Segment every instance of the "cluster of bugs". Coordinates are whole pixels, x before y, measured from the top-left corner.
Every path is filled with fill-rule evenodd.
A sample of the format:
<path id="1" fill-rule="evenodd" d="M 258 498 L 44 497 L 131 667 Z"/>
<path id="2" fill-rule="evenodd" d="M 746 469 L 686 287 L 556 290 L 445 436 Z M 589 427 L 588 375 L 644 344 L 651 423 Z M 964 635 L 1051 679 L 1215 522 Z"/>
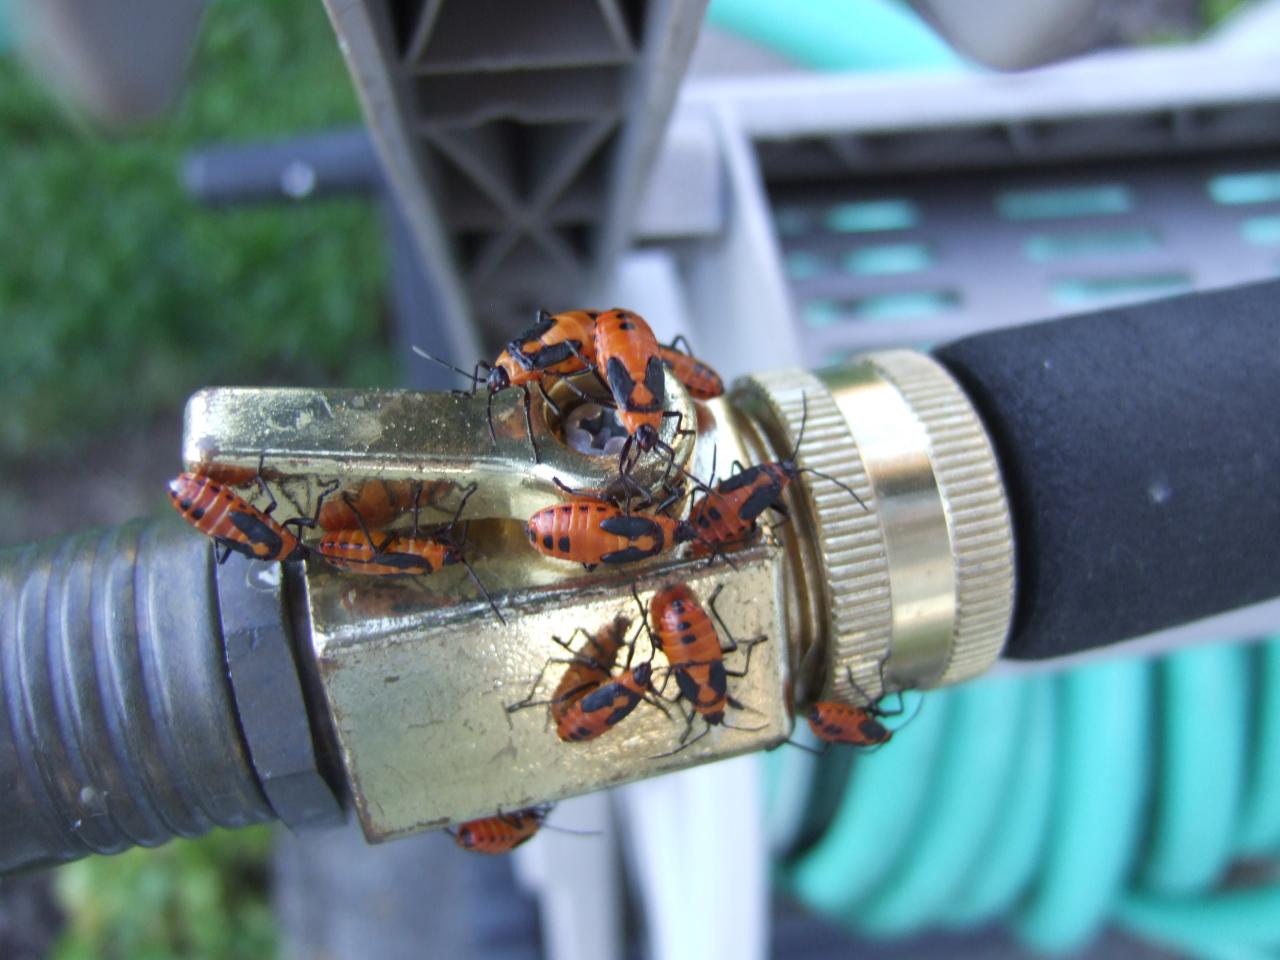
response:
<path id="1" fill-rule="evenodd" d="M 649 704 L 673 721 L 671 709 L 679 710 L 685 722 L 675 747 L 652 758 L 668 758 L 692 746 L 717 726 L 749 731 L 762 728 L 735 726 L 726 719 L 727 710 L 752 710 L 729 693 L 730 680 L 747 675 L 752 651 L 768 637 L 735 640 L 714 606 L 723 586 L 718 586 L 703 605 L 691 588 L 681 582 L 658 589 L 647 607 L 632 588 L 640 622 L 632 632 L 630 618 L 620 614 L 592 634 L 580 626 L 569 639 L 551 638 L 568 655 L 547 660 L 524 699 L 505 708 L 513 714 L 529 708 L 546 707 L 557 737 L 566 744 L 586 743 L 605 736 L 625 722 L 642 702 Z M 496 854 L 512 849 L 535 834 L 550 809 L 542 806 L 464 823 L 453 835 L 461 847 Z M 641 633 L 648 634 L 649 656 L 643 662 L 633 662 Z M 741 649 L 746 652 L 741 669 L 729 669 L 725 658 Z M 539 696 L 554 665 L 560 673 L 549 696 Z M 666 667 L 655 667 L 654 658 L 659 652 L 665 657 Z M 670 680 L 675 680 L 675 692 L 669 696 L 665 692 Z M 694 735 L 695 723 L 702 721 L 702 731 Z M 584 641 L 575 649 L 573 642 L 580 634 Z"/>
<path id="2" fill-rule="evenodd" d="M 795 449 L 779 460 L 746 466 L 734 461 L 729 477 L 717 481 L 713 456 L 710 479 L 703 483 L 676 464 L 676 450 L 661 438 L 663 420 L 674 419 L 676 436 L 684 434 L 681 412 L 668 408 L 667 375 L 674 376 L 695 401 L 711 401 L 725 392 L 721 376 L 691 353 L 681 337 L 663 346 L 640 314 L 619 308 L 538 314 L 534 325 L 510 341 L 493 363 L 481 362 L 470 372 L 444 364 L 471 381 L 468 396 L 487 390 L 486 421 L 494 444 L 493 398 L 512 387 L 523 392 L 524 424 L 535 463 L 541 462 L 531 411 L 533 389 L 562 425 L 567 422 L 550 389 L 557 384 L 610 415 L 622 444 L 617 451 L 617 480 L 603 493 L 583 493 L 556 481 L 565 497 L 529 516 L 524 525 L 529 546 L 544 557 L 592 568 L 624 566 L 671 553 L 683 544 L 710 564 L 757 540 L 766 514 L 789 520 L 783 497 L 790 482 L 806 472 L 829 479 L 862 505 L 860 496 L 840 480 L 796 462 L 809 411 L 805 403 Z M 275 520 L 276 499 L 269 486 L 263 460 L 256 469 L 213 464 L 178 476 L 170 484 L 170 499 L 183 518 L 215 541 L 219 563 L 232 552 L 268 562 L 317 558 L 346 573 L 382 576 L 428 576 L 449 565 L 463 564 L 500 622 L 501 613 L 464 554 L 469 528 L 462 515 L 477 486 L 402 480 L 368 481 L 340 492 L 337 479 L 319 489 L 311 514 Z M 524 699 L 507 706 L 509 713 L 544 706 L 559 740 L 573 745 L 608 735 L 644 702 L 675 722 L 673 708 L 684 718 L 676 746 L 653 759 L 679 754 L 719 727 L 751 731 L 726 720 L 728 710 L 752 711 L 729 693 L 732 680 L 746 676 L 753 650 L 765 637 L 735 641 L 715 608 L 720 586 L 703 603 L 687 584 L 659 588 L 647 606 L 634 594 L 639 620 L 621 614 L 593 634 L 580 627 L 567 641 L 552 638 L 565 654 L 548 660 Z M 537 806 L 471 821 L 451 831 L 458 845 L 477 852 L 504 853 L 529 840 L 545 823 L 551 807 Z M 809 712 L 810 727 L 825 742 L 871 745 L 886 742 L 892 733 L 880 721 L 891 714 L 872 704 L 863 708 L 822 701 Z M 652 452 L 666 459 L 660 483 L 667 495 L 661 502 L 632 475 L 642 457 Z M 460 497 L 447 522 L 420 528 L 419 512 L 455 490 Z M 743 650 L 741 669 L 729 669 L 725 657 Z M 685 500 L 687 479 L 696 490 L 680 515 L 673 508 Z M 642 633 L 648 638 L 646 659 L 636 659 Z M 547 696 L 547 673 L 554 668 L 560 675 Z M 411 511 L 412 529 L 392 526 Z M 262 506 L 255 506 L 246 488 L 256 485 Z M 414 348 L 430 361 L 445 362 Z"/>
<path id="3" fill-rule="evenodd" d="M 354 490 L 333 497 L 340 483 L 336 479 L 320 488 L 313 515 L 278 521 L 272 516 L 279 504 L 267 484 L 263 457 L 256 471 L 220 465 L 180 474 L 169 483 L 169 499 L 182 518 L 214 541 L 217 561 L 222 564 L 232 552 L 262 561 L 291 561 L 317 557 L 345 572 L 379 576 L 427 576 L 454 564 L 463 565 L 500 622 L 506 621 L 464 553 L 469 525 L 459 522 L 468 500 L 477 489 L 474 483 L 465 488 L 450 521 L 425 530 L 420 525 L 420 510 L 426 484 L 420 481 L 367 481 Z M 407 535 L 381 527 L 405 510 L 413 513 L 412 529 Z M 255 482 L 266 505 L 259 508 L 232 487 Z M 303 542 L 303 529 L 321 528 L 322 537 L 314 545 Z"/>

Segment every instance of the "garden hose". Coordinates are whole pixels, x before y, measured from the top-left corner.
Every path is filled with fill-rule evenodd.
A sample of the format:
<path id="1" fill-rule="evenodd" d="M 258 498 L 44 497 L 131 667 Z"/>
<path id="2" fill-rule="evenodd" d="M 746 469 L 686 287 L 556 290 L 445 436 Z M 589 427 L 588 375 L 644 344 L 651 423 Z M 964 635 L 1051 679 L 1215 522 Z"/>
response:
<path id="1" fill-rule="evenodd" d="M 796 818 L 804 809 L 794 781 L 809 782 L 831 761 L 784 748 L 769 757 L 769 828 L 782 861 L 778 877 L 784 890 L 863 937 L 902 937 L 931 928 L 973 929 L 1001 920 L 1029 947 L 1052 954 L 1079 949 L 1108 924 L 1194 957 L 1280 956 L 1280 882 L 1232 881 L 1234 864 L 1280 853 L 1280 635 L 1264 643 L 1217 644 L 1150 660 L 1116 660 L 1054 676 L 994 678 L 924 695 L 886 748 L 855 758 L 841 802 L 820 840 L 805 849 L 796 838 Z M 791 798 L 776 792 L 786 782 Z"/>

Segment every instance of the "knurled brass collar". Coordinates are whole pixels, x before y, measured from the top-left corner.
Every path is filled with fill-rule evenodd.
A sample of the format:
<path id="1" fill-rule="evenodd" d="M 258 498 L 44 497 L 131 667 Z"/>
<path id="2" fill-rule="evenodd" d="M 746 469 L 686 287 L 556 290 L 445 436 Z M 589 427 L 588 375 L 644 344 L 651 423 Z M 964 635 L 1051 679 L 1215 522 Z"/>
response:
<path id="1" fill-rule="evenodd" d="M 776 457 L 790 454 L 805 423 L 796 463 L 834 477 L 861 496 L 866 509 L 833 482 L 806 472 L 798 478 L 792 504 L 801 507 L 799 536 L 811 546 L 798 552 L 802 581 L 796 606 L 813 633 L 801 659 L 822 659 L 822 678 L 812 694 L 856 703 L 881 696 L 881 663 L 888 689 L 937 687 L 975 676 L 986 670 L 1001 651 L 1010 625 L 1014 595 L 1012 531 L 1007 501 L 993 449 L 972 406 L 949 374 L 928 356 L 905 350 L 867 354 L 844 369 L 815 375 L 799 370 L 780 370 L 746 378 L 736 386 L 735 397 L 761 423 Z"/>

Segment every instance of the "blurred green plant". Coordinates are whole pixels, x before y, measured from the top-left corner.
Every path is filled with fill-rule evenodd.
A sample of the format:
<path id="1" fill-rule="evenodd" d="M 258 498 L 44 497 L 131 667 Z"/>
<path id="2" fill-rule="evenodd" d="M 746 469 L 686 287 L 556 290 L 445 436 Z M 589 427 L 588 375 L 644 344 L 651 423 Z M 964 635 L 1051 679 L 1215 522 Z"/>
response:
<path id="1" fill-rule="evenodd" d="M 118 856 L 92 858 L 62 867 L 55 875 L 56 894 L 68 917 L 68 925 L 51 954 L 52 960 L 269 960 L 277 953 L 276 926 L 265 897 L 266 881 L 265 863 L 272 843 L 271 827 L 262 826 L 234 831 L 220 831 L 195 841 L 180 840 L 153 850 L 136 849 Z"/>
<path id="2" fill-rule="evenodd" d="M 1253 0 L 1200 0 L 1200 14 L 1206 25 L 1211 27 L 1225 20 L 1250 3 Z"/>
<path id="3" fill-rule="evenodd" d="M 358 105 L 322 6 L 315 0 L 220 0 L 210 6 L 185 94 L 164 119 L 130 135 L 110 139 L 86 130 L 54 104 L 15 57 L 0 57 L 0 328 L 0 458 L 65 453 L 87 437 L 176 411 L 188 392 L 214 383 L 385 383 L 395 376 L 383 332 L 382 297 L 386 276 L 379 219 L 371 204 L 357 200 L 217 211 L 200 208 L 186 196 L 177 178 L 183 154 L 202 143 L 273 137 L 358 121 Z"/>

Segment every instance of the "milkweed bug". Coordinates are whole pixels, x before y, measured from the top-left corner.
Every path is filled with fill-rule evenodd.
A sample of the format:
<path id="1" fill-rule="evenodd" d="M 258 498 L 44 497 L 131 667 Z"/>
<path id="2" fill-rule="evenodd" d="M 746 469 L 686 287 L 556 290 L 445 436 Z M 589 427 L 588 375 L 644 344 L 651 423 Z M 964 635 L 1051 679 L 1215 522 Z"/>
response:
<path id="1" fill-rule="evenodd" d="M 572 654 L 564 672 L 552 695 L 550 703 L 550 717 L 559 729 L 570 729 L 570 722 L 565 719 L 570 707 L 592 690 L 609 681 L 621 649 L 625 644 L 626 632 L 630 622 L 626 617 L 619 616 L 590 636 L 580 626 L 570 638 L 570 644 L 578 632 L 586 635 L 586 641 L 580 651 L 574 653 L 570 645 L 555 637 L 551 638 Z"/>
<path id="2" fill-rule="evenodd" d="M 785 518 L 790 516 L 780 498 L 789 482 L 801 473 L 809 473 L 831 481 L 851 496 L 866 510 L 866 504 L 851 487 L 834 477 L 813 468 L 798 466 L 796 459 L 807 422 L 807 398 L 804 402 L 800 428 L 794 448 L 790 456 L 782 460 L 755 465 L 745 469 L 735 461 L 734 468 L 738 471 L 716 485 L 692 506 L 690 517 L 700 543 L 694 552 L 701 554 L 712 553 L 750 541 L 758 529 L 758 518 L 767 510 L 772 510 Z"/>
<path id="3" fill-rule="evenodd" d="M 844 744 L 875 748 L 890 741 L 895 731 L 884 724 L 882 720 L 899 716 L 905 711 L 901 691 L 897 691 L 898 703 L 896 709 L 886 710 L 880 706 L 884 696 L 875 701 L 857 684 L 851 668 L 847 668 L 849 684 L 865 700 L 861 706 L 835 701 L 821 701 L 813 704 L 805 715 L 814 736 L 828 744 Z M 881 691 L 884 691 L 884 670 L 888 657 L 880 662 Z"/>
<path id="4" fill-rule="evenodd" d="M 472 395 L 483 384 L 488 391 L 487 420 L 491 439 L 497 443 L 492 417 L 492 402 L 494 395 L 513 386 L 522 389 L 526 427 L 536 462 L 540 462 L 540 455 L 533 437 L 530 385 L 536 384 L 545 402 L 558 412 L 558 408 L 546 392 L 544 380 L 548 376 L 563 377 L 588 370 L 595 351 L 595 333 L 596 311 L 576 310 L 553 315 L 539 309 L 535 324 L 511 340 L 493 364 L 482 361 L 471 374 L 414 346 L 414 352 L 428 360 L 442 365 L 473 381 Z"/>
<path id="5" fill-rule="evenodd" d="M 318 515 L 318 526 L 325 531 L 358 529 L 357 511 L 364 523 L 373 528 L 387 525 L 404 512 L 412 509 L 415 494 L 422 482 L 406 479 L 368 479 L 358 483 L 346 491 L 349 496 L 330 497 Z M 422 486 L 421 495 L 429 506 L 437 499 L 457 486 L 451 481 L 436 481 Z M 355 501 L 353 506 L 348 506 L 348 499 Z"/>
<path id="6" fill-rule="evenodd" d="M 761 729 L 736 727 L 725 722 L 725 708 L 747 709 L 728 693 L 728 678 L 746 676 L 754 647 L 768 638 L 762 637 L 736 642 L 714 607 L 724 585 L 718 586 L 707 602 L 729 645 L 723 647 L 710 617 L 687 585 L 678 584 L 656 592 L 649 606 L 649 626 L 655 647 L 665 654 L 669 665 L 668 671 L 675 674 L 680 694 L 691 706 L 679 747 L 665 756 L 677 753 L 701 739 L 716 725 L 747 731 Z M 724 662 L 724 656 L 737 650 L 741 645 L 747 648 L 747 660 L 740 672 L 728 670 Z M 701 716 L 707 725 L 703 732 L 689 741 L 694 716 Z"/>
<path id="7" fill-rule="evenodd" d="M 360 529 L 328 531 L 314 550 L 334 567 L 349 573 L 383 576 L 427 576 L 447 565 L 462 564 L 491 607 L 498 620 L 505 625 L 505 619 L 462 551 L 467 536 L 465 524 L 461 540 L 455 540 L 452 533 L 468 500 L 477 488 L 476 484 L 470 485 L 463 496 L 452 521 L 446 528 L 431 534 L 419 534 L 418 515 L 419 503 L 422 487 L 418 484 L 413 501 L 414 519 L 413 532 L 408 536 L 381 530 L 375 535 L 369 528 L 349 495 L 344 494 L 345 501 L 356 517 Z"/>
<path id="8" fill-rule="evenodd" d="M 672 373 L 685 387 L 693 398 L 700 400 L 710 400 L 720 396 L 724 393 L 723 381 L 717 372 L 708 365 L 694 357 L 688 350 L 687 340 L 682 335 L 676 337 L 669 346 L 659 346 L 659 356 L 670 368 Z M 686 353 L 676 349 L 676 343 L 684 342 Z"/>
<path id="9" fill-rule="evenodd" d="M 541 805 L 520 810 L 465 822 L 454 830 L 446 828 L 446 832 L 450 833 L 459 847 L 478 853 L 491 854 L 503 854 L 515 849 L 532 838 L 543 825 L 551 809 L 551 805 Z"/>
<path id="10" fill-rule="evenodd" d="M 697 533 L 688 521 L 676 520 L 662 514 L 633 514 L 604 501 L 580 498 L 541 509 L 530 516 L 526 524 L 526 534 L 532 547 L 545 556 L 581 563 L 589 570 L 601 563 L 612 565 L 629 563 L 658 555 L 680 543 L 693 539 Z"/>
<path id="11" fill-rule="evenodd" d="M 652 665 L 650 660 L 631 667 L 634 643 L 628 644 L 628 657 L 622 673 L 615 677 L 610 672 L 618 654 L 615 648 L 629 623 L 625 618 L 617 618 L 579 653 L 573 653 L 570 660 L 554 659 L 547 661 L 525 700 L 507 707 L 509 713 L 535 706 L 548 705 L 559 738 L 565 742 L 586 742 L 600 737 L 632 713 L 642 700 L 666 711 L 651 695 Z M 535 700 L 534 697 L 548 666 L 553 663 L 568 663 L 567 667 L 550 700 Z M 568 650 L 569 645 L 557 638 L 551 639 Z"/>
<path id="12" fill-rule="evenodd" d="M 302 560 L 310 550 L 301 540 L 301 529 L 316 526 L 316 518 L 297 517 L 280 523 L 271 516 L 278 504 L 262 476 L 261 465 L 254 475 L 264 496 L 270 501 L 263 510 L 255 507 L 225 484 L 197 473 L 184 472 L 169 482 L 170 501 L 182 517 L 195 528 L 215 541 L 217 562 L 224 563 L 232 550 L 253 559 L 269 561 Z M 316 509 L 318 515 L 325 498 L 337 486 L 336 482 L 319 493 Z"/>

